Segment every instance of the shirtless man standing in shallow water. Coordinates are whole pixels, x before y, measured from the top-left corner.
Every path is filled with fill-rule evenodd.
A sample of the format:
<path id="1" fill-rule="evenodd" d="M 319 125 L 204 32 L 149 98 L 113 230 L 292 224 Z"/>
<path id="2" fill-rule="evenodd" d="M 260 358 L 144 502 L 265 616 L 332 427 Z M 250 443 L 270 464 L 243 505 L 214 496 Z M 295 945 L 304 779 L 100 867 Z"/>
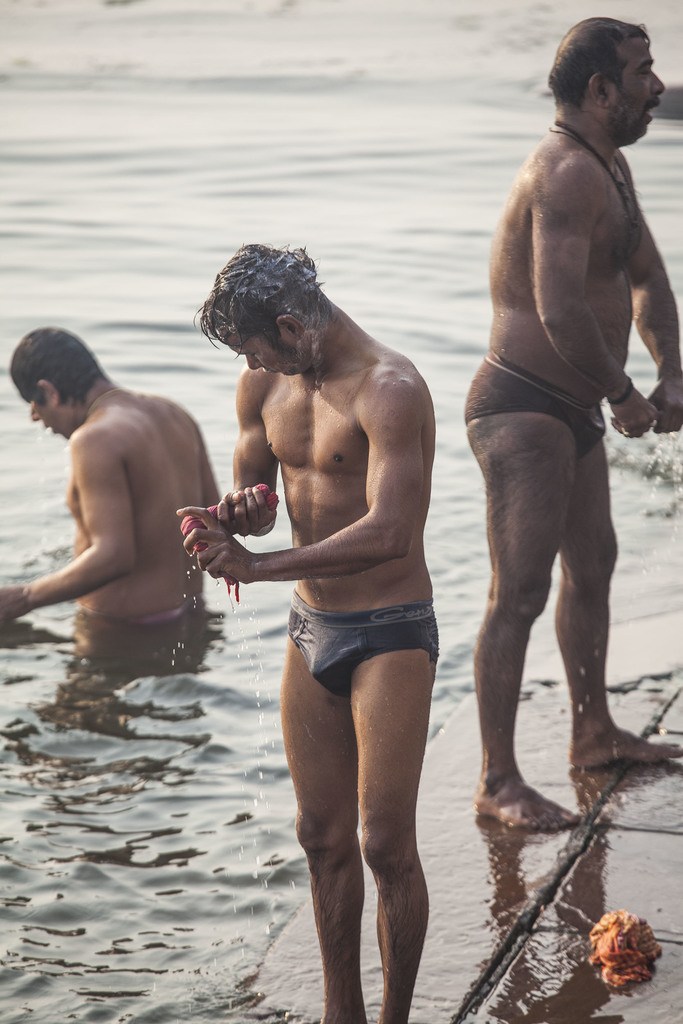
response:
<path id="1" fill-rule="evenodd" d="M 164 398 L 136 393 L 116 386 L 104 373 L 91 351 L 73 333 L 49 326 L 30 332 L 20 341 L 12 357 L 11 376 L 21 396 L 30 406 L 30 418 L 70 441 L 71 475 L 66 496 L 76 527 L 73 558 L 63 567 L 23 585 L 0 587 L 0 621 L 21 617 L 36 608 L 76 599 L 94 629 L 82 625 L 78 633 L 102 632 L 106 626 L 152 627 L 181 620 L 194 609 L 202 594 L 202 574 L 189 564 L 177 542 L 176 506 L 190 494 L 212 504 L 219 494 L 199 427 L 184 409 Z"/>
<path id="2" fill-rule="evenodd" d="M 416 846 L 415 813 L 438 647 L 430 580 L 423 553 L 423 531 L 428 509 L 434 445 L 433 407 L 425 382 L 406 358 L 378 343 L 328 300 L 317 283 L 315 266 L 304 251 L 245 245 L 219 274 L 201 313 L 202 330 L 247 360 L 238 385 L 237 406 L 240 434 L 234 456 L 235 490 L 222 500 L 218 525 L 204 509 L 184 508 L 178 514 L 200 516 L 208 529 L 191 531 L 184 544 L 190 553 L 198 541 L 209 545 L 197 558 L 212 575 L 227 573 L 244 583 L 296 579 L 281 691 L 284 743 L 298 803 L 297 834 L 307 856 L 324 973 L 324 1023 L 363 1024 L 366 1020 L 360 977 L 360 931 L 363 896 L 362 854 L 373 872 L 378 891 L 378 934 L 384 977 L 384 996 L 378 1024 L 406 1023 L 427 924 L 428 896 Z M 275 486 L 279 468 L 294 540 L 291 548 L 256 555 L 234 540 L 234 533 L 259 535 L 275 521 L 256 483 Z M 356 833 L 360 806 L 361 842 Z"/>
<path id="3" fill-rule="evenodd" d="M 488 606 L 474 657 L 483 747 L 483 766 L 475 808 L 508 824 L 550 830 L 573 824 L 577 817 L 541 795 L 523 781 L 514 754 L 514 725 L 529 632 L 548 598 L 553 561 L 560 552 L 562 575 L 555 622 L 567 674 L 573 713 L 570 761 L 586 769 L 622 759 L 649 763 L 683 754 L 677 746 L 651 744 L 618 728 L 609 714 L 604 681 L 609 621 L 608 593 L 617 550 L 611 519 L 601 400 L 608 399 L 614 428 L 627 437 L 680 430 L 683 420 L 683 388 L 676 307 L 662 261 L 639 209 L 629 169 L 619 149 L 643 136 L 664 86 L 653 71 L 648 38 L 641 27 L 597 17 L 577 24 L 561 42 L 549 80 L 556 102 L 556 123 L 519 171 L 493 244 L 491 274 L 494 317 L 489 354 L 473 381 L 466 408 L 469 441 L 485 477 L 492 576 Z M 648 398 L 639 392 L 624 371 L 632 319 L 657 366 L 658 382 Z"/>

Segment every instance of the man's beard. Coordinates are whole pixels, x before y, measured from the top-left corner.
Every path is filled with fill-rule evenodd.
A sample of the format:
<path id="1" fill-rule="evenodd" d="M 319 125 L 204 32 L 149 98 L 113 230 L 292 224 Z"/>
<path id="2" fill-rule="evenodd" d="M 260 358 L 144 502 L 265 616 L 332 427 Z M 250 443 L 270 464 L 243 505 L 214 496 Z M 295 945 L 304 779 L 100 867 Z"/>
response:
<path id="1" fill-rule="evenodd" d="M 610 135 L 617 148 L 633 144 L 646 133 L 648 125 L 646 117 L 651 105 L 646 105 L 640 112 L 636 112 L 625 98 L 620 90 L 620 103 L 616 110 L 610 113 L 608 124 Z"/>
<path id="2" fill-rule="evenodd" d="M 281 372 L 288 374 L 293 374 L 298 372 L 298 356 L 297 349 L 284 343 L 278 339 L 270 338 L 269 343 L 274 353 L 282 360 L 288 364 Z"/>

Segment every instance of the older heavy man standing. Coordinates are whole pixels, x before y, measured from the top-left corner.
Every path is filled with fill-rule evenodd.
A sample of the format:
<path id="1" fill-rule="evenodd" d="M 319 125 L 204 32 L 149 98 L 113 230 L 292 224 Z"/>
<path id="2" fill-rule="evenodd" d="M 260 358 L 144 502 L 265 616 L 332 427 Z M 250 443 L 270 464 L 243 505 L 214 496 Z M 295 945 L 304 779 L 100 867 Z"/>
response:
<path id="1" fill-rule="evenodd" d="M 485 477 L 492 576 L 488 606 L 474 656 L 483 746 L 483 765 L 475 809 L 510 825 L 550 830 L 573 824 L 577 817 L 541 795 L 523 780 L 514 753 L 514 724 L 530 628 L 547 603 L 554 560 L 560 554 L 562 574 L 556 618 L 557 634 L 567 673 L 573 713 L 570 761 L 586 769 L 621 759 L 647 763 L 683 754 L 677 746 L 651 744 L 617 727 L 609 713 L 604 679 L 609 623 L 609 587 L 618 549 L 611 520 L 601 400 L 609 402 L 613 427 L 627 437 L 679 430 L 683 422 L 683 389 L 676 306 L 661 259 L 638 204 L 629 168 L 620 149 L 643 137 L 664 87 L 654 71 L 649 39 L 643 27 L 604 18 L 591 18 L 573 27 L 560 44 L 549 81 L 556 103 L 556 121 L 518 173 L 493 243 L 491 281 L 494 314 L 489 353 L 472 383 L 466 409 L 469 441 Z M 654 361 L 659 381 L 647 398 L 624 372 L 632 320 Z"/>
<path id="2" fill-rule="evenodd" d="M 408 359 L 377 342 L 326 297 L 317 282 L 315 265 L 305 252 L 251 244 L 240 249 L 218 276 L 201 313 L 202 329 L 247 360 L 238 385 L 237 408 L 240 432 L 234 456 L 234 489 L 219 506 L 220 524 L 198 507 L 179 511 L 201 517 L 207 529 L 194 529 L 184 542 L 189 553 L 198 542 L 209 546 L 198 555 L 200 566 L 214 575 L 228 573 L 243 583 L 296 579 L 282 681 L 281 706 L 285 746 L 298 804 L 298 837 L 307 855 L 324 973 L 324 1023 L 366 1024 L 360 974 L 360 931 L 363 897 L 362 851 L 378 887 L 378 931 L 385 990 L 378 1024 L 406 1024 L 427 923 L 428 897 L 416 845 L 415 814 L 438 647 L 430 579 L 424 559 L 423 532 L 428 509 L 434 442 L 432 399 L 422 378 Z M 293 538 L 292 548 L 260 554 L 247 551 L 232 535 L 262 534 L 275 520 L 257 483 L 274 488 L 280 470 Z M 360 806 L 361 844 L 356 832 Z"/>

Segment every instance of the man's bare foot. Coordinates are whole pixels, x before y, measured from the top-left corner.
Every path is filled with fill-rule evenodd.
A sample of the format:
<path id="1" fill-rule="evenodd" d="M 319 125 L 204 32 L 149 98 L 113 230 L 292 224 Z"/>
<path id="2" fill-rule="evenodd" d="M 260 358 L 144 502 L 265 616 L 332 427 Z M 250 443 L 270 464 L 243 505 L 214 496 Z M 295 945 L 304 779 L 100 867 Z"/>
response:
<path id="1" fill-rule="evenodd" d="M 494 793 L 482 782 L 475 796 L 474 807 L 478 814 L 495 818 L 511 827 L 519 827 L 539 831 L 553 832 L 576 825 L 579 820 L 579 816 L 542 796 L 538 791 L 527 785 L 520 779 L 512 779 L 499 786 Z"/>
<path id="2" fill-rule="evenodd" d="M 570 749 L 570 761 L 575 767 L 587 769 L 603 767 L 619 761 L 627 761 L 645 764 L 651 764 L 675 758 L 683 757 L 683 748 L 677 745 L 652 742 L 615 726 L 607 735 L 574 739 Z"/>

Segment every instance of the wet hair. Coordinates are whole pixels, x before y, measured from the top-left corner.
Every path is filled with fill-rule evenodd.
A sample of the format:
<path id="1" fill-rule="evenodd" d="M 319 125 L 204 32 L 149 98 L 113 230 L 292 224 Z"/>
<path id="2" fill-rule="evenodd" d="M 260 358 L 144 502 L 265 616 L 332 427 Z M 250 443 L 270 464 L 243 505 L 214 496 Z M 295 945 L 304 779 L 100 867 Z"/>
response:
<path id="1" fill-rule="evenodd" d="M 608 18 L 591 18 L 580 22 L 567 33 L 560 44 L 549 76 L 548 83 L 558 105 L 569 105 L 579 108 L 583 101 L 590 78 L 597 73 L 602 74 L 620 87 L 622 82 L 622 73 L 625 63 L 618 54 L 617 47 L 627 39 L 642 38 L 649 47 L 650 40 L 643 26 L 631 24 Z"/>
<path id="2" fill-rule="evenodd" d="M 39 405 L 43 405 L 44 397 L 37 382 L 42 379 L 50 381 L 58 391 L 61 401 L 83 401 L 94 382 L 106 377 L 94 356 L 77 336 L 61 328 L 46 327 L 37 329 L 24 336 L 13 353 L 10 368 L 11 377 L 22 398 L 28 402 L 34 401 Z"/>
<path id="3" fill-rule="evenodd" d="M 227 344 L 230 335 L 236 335 L 242 345 L 249 337 L 256 336 L 264 338 L 277 348 L 281 343 L 276 319 L 279 315 L 289 314 L 297 318 L 305 327 L 317 329 L 329 322 L 332 314 L 332 305 L 320 288 L 315 264 L 304 248 L 276 248 L 263 244 L 248 244 L 241 247 L 217 275 L 211 292 L 198 313 L 201 330 L 209 338 Z"/>

